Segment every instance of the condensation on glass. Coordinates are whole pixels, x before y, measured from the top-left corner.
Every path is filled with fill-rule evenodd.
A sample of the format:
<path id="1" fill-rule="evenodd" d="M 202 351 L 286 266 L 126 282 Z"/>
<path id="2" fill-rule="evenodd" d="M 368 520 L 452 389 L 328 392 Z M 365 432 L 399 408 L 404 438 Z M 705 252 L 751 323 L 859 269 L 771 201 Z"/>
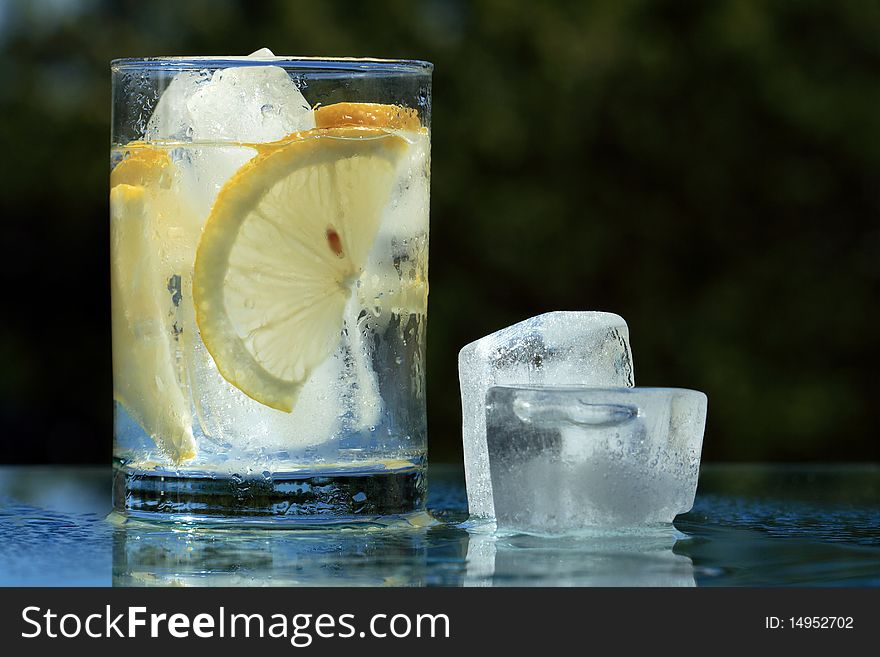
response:
<path id="1" fill-rule="evenodd" d="M 424 511 L 426 454 L 425 361 L 430 153 L 431 64 L 417 61 L 278 58 L 263 50 L 250 57 L 117 60 L 111 64 L 113 102 L 110 205 L 114 410 L 114 506 L 127 516 L 182 520 L 314 523 L 380 521 Z"/>

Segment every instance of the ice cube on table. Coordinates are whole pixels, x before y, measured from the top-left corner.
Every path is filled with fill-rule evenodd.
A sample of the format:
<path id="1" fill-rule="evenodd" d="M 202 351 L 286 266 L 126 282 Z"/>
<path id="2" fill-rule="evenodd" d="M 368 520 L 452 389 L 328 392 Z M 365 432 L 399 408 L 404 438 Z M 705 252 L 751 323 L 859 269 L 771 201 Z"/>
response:
<path id="1" fill-rule="evenodd" d="M 500 330 L 467 345 L 460 351 L 458 360 L 462 405 L 464 459 L 469 510 L 473 517 L 491 518 L 494 514 L 488 455 L 486 445 L 486 393 L 491 386 L 509 384 L 540 384 L 602 386 L 611 387 L 634 385 L 632 358 L 626 322 L 617 314 L 583 311 L 557 311 L 539 315 Z"/>
<path id="2" fill-rule="evenodd" d="M 628 531 L 667 526 L 677 514 L 690 510 L 694 501 L 707 408 L 707 397 L 699 391 L 667 388 L 608 388 L 521 386 L 500 386 L 489 389 L 486 399 L 487 447 L 497 529 L 546 534 L 564 533 L 575 530 Z"/>

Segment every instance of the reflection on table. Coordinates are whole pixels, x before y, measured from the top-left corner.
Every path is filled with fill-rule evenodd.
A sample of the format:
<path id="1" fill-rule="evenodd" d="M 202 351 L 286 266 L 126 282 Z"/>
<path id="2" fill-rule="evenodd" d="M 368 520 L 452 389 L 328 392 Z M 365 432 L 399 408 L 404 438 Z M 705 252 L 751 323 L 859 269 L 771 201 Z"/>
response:
<path id="1" fill-rule="evenodd" d="M 277 530 L 194 529 L 164 524 L 109 523 L 110 468 L 0 466 L 0 586 L 216 585 L 457 586 L 638 586 L 777 585 L 880 586 L 880 468 L 875 466 L 789 467 L 751 465 L 704 467 L 693 512 L 678 517 L 668 536 L 578 536 L 550 538 L 501 534 L 468 520 L 462 470 L 433 467 L 429 474 L 429 508 L 437 522 L 430 526 L 391 529 Z"/>
<path id="2" fill-rule="evenodd" d="M 675 544 L 683 535 L 670 528 L 668 532 L 651 536 L 614 536 L 544 537 L 525 535 L 505 536 L 490 532 L 473 531 L 468 535 L 467 565 L 464 586 L 587 586 L 696 587 L 692 560 L 687 556 L 673 552 Z"/>
<path id="3" fill-rule="evenodd" d="M 457 525 L 441 524 L 427 528 L 315 530 L 298 531 L 171 528 L 130 523 L 113 531 L 113 585 L 118 586 L 438 586 L 533 585 L 610 586 L 695 586 L 692 561 L 686 556 L 673 553 L 676 537 L 550 538 L 522 535 L 505 537 L 481 530 L 469 531 Z"/>

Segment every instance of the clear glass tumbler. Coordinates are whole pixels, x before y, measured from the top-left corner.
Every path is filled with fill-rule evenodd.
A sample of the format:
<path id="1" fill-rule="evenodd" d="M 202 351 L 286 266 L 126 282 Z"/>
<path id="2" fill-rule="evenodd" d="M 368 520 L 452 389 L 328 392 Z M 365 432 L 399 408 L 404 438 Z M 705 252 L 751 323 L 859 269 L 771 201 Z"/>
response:
<path id="1" fill-rule="evenodd" d="M 424 380 L 430 162 L 431 63 L 365 59 L 296 59 L 275 57 L 266 51 L 249 57 L 124 59 L 112 61 L 111 264 L 114 403 L 114 507 L 125 515 L 152 519 L 313 523 L 374 521 L 424 510 L 426 439 Z"/>

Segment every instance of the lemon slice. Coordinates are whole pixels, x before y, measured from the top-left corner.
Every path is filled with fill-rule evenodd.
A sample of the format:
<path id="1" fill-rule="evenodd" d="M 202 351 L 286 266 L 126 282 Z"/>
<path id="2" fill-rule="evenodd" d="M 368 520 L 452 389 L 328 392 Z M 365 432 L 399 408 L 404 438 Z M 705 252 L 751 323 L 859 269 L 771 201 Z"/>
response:
<path id="1" fill-rule="evenodd" d="M 196 455 L 189 405 L 182 391 L 177 362 L 173 324 L 174 302 L 168 287 L 168 264 L 162 250 L 170 243 L 161 223 L 167 217 L 159 210 L 161 201 L 156 187 L 170 161 L 165 153 L 135 154 L 118 164 L 111 177 L 114 184 L 110 192 L 112 257 L 111 266 L 111 286 L 114 396 L 168 457 L 178 463 Z"/>
<path id="2" fill-rule="evenodd" d="M 162 186 L 166 183 L 165 176 L 170 173 L 172 166 L 171 159 L 166 151 L 150 147 L 143 142 L 132 142 L 126 145 L 128 156 L 117 164 L 111 172 L 111 188 L 121 184 L 125 184 L 133 186 L 152 187 Z"/>
<path id="3" fill-rule="evenodd" d="M 301 388 L 312 372 L 340 343 L 344 311 L 353 283 L 360 275 L 376 235 L 396 174 L 397 164 L 408 146 L 404 140 L 383 130 L 364 128 L 335 128 L 304 131 L 284 146 L 265 151 L 247 164 L 221 189 L 200 239 L 194 267 L 193 292 L 197 323 L 204 343 L 223 377 L 247 395 L 271 408 L 292 411 Z"/>
<path id="4" fill-rule="evenodd" d="M 398 130 L 418 130 L 421 126 L 417 111 L 407 107 L 385 104 L 345 102 L 317 107 L 314 112 L 317 128 L 328 127 L 355 126 L 380 127 Z"/>

